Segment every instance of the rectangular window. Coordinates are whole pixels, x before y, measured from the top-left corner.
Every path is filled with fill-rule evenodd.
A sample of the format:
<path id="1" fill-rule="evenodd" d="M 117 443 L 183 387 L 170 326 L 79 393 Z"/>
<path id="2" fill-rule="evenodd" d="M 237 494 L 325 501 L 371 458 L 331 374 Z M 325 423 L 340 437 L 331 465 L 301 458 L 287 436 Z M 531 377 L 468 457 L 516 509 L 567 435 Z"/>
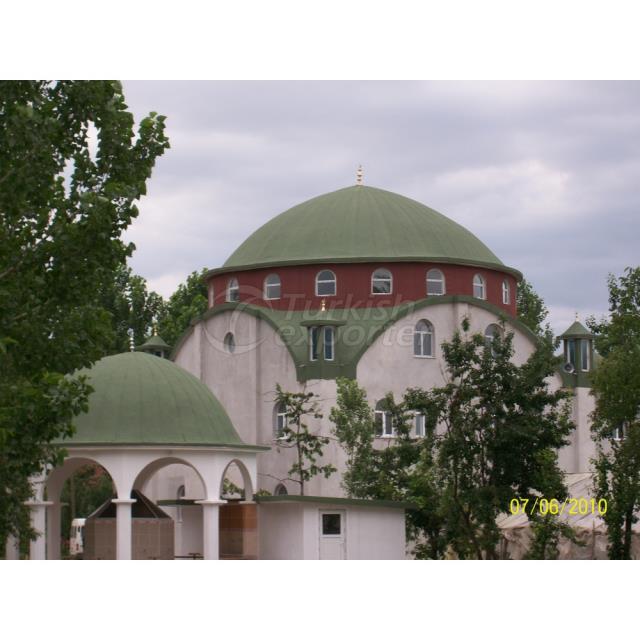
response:
<path id="1" fill-rule="evenodd" d="M 575 367 L 576 363 L 576 347 L 574 339 L 567 339 L 567 346 L 566 361 L 571 364 Z"/>
<path id="2" fill-rule="evenodd" d="M 342 519 L 340 513 L 322 513 L 322 536 L 340 536 L 342 532 Z"/>
<path id="3" fill-rule="evenodd" d="M 425 433 L 425 414 L 415 414 L 415 433 L 416 437 L 424 437 Z"/>
<path id="4" fill-rule="evenodd" d="M 581 349 L 581 369 L 584 371 L 590 371 L 590 347 L 589 340 L 583 339 L 580 341 Z"/>
<path id="5" fill-rule="evenodd" d="M 324 359 L 327 361 L 334 361 L 334 327 L 325 326 L 324 329 Z"/>
<path id="6" fill-rule="evenodd" d="M 311 361 L 317 361 L 318 357 L 319 329 L 318 327 L 309 327 L 309 342 L 310 348 L 309 357 Z"/>
<path id="7" fill-rule="evenodd" d="M 382 410 L 376 410 L 374 413 L 374 418 L 376 430 L 376 435 L 382 437 L 388 437 L 393 436 L 393 431 L 391 415 L 390 413 Z"/>

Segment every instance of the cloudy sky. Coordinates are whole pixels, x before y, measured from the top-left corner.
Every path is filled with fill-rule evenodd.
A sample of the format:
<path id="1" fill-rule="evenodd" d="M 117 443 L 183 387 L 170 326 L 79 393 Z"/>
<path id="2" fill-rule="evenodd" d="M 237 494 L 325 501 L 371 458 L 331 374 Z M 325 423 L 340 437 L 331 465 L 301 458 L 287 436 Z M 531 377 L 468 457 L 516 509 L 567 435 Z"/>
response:
<path id="1" fill-rule="evenodd" d="M 159 293 L 168 296 L 191 271 L 220 266 L 245 237 L 273 216 L 306 199 L 353 184 L 357 165 L 363 164 L 366 184 L 401 193 L 440 211 L 475 233 L 506 264 L 521 270 L 547 302 L 555 331 L 563 331 L 578 311 L 581 318 L 607 311 L 606 276 L 640 264 L 640 82 L 187 82 L 175 82 L 125 82 L 125 96 L 137 119 L 152 110 L 166 115 L 171 149 L 159 160 L 136 221 L 126 236 L 138 246 L 130 265 Z"/>

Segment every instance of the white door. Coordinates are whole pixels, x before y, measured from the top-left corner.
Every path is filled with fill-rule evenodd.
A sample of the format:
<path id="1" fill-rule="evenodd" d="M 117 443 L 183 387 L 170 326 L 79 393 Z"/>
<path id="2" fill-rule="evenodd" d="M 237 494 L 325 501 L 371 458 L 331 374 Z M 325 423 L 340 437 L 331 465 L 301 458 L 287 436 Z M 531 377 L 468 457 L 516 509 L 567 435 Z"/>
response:
<path id="1" fill-rule="evenodd" d="M 346 512 L 343 510 L 319 511 L 319 558 L 322 560 L 342 560 L 346 559 Z"/>

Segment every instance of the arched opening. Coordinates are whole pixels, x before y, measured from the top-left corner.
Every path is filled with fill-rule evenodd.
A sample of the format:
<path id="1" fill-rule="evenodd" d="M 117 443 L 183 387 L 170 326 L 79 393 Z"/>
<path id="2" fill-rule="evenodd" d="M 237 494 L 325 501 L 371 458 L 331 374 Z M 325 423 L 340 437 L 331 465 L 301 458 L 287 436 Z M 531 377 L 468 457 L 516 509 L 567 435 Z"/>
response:
<path id="1" fill-rule="evenodd" d="M 479 274 L 475 274 L 473 278 L 473 296 L 479 299 L 486 299 L 486 292 L 485 279 Z"/>
<path id="2" fill-rule="evenodd" d="M 486 347 L 491 350 L 491 354 L 495 356 L 494 339 L 503 337 L 503 330 L 498 324 L 493 323 L 488 325 L 486 329 L 484 334 Z"/>
<path id="3" fill-rule="evenodd" d="M 274 493 L 274 495 L 279 496 L 283 496 L 288 495 L 288 491 L 286 487 L 283 483 L 279 483 L 275 488 Z"/>
<path id="4" fill-rule="evenodd" d="M 507 305 L 510 304 L 510 297 L 511 299 L 510 290 L 510 286 L 509 282 L 505 279 L 502 283 L 502 300 L 503 304 Z"/>
<path id="5" fill-rule="evenodd" d="M 220 492 L 221 498 L 227 502 L 220 507 L 219 536 L 219 551 L 221 559 L 253 559 L 257 558 L 258 549 L 256 504 L 250 502 L 253 498 L 253 487 L 249 472 L 244 464 L 239 460 L 232 460 L 227 466 L 223 475 Z"/>
<path id="6" fill-rule="evenodd" d="M 331 270 L 323 270 L 318 273 L 316 277 L 316 296 L 336 296 L 336 276 Z"/>
<path id="7" fill-rule="evenodd" d="M 240 298 L 239 293 L 239 284 L 237 278 L 231 278 L 228 282 L 227 286 L 226 297 L 226 302 L 238 302 Z"/>
<path id="8" fill-rule="evenodd" d="M 444 275 L 439 269 L 432 269 L 427 272 L 426 279 L 426 292 L 428 296 L 437 295 L 444 295 L 446 291 Z"/>
<path id="9" fill-rule="evenodd" d="M 414 332 L 414 357 L 421 358 L 430 358 L 434 357 L 434 331 L 433 326 L 428 320 L 422 319 L 415 325 Z"/>
<path id="10" fill-rule="evenodd" d="M 273 433 L 274 439 L 278 440 L 287 438 L 285 431 L 285 427 L 288 425 L 287 408 L 284 403 L 277 403 L 274 405 L 273 416 Z"/>
<path id="11" fill-rule="evenodd" d="M 230 332 L 225 335 L 224 341 L 224 346 L 226 351 L 231 354 L 235 353 L 236 346 L 235 339 L 233 333 Z"/>
<path id="12" fill-rule="evenodd" d="M 78 457 L 68 459 L 60 466 L 53 469 L 47 479 L 45 487 L 47 500 L 52 503 L 47 510 L 47 533 L 46 537 L 47 559 L 78 559 L 95 556 L 95 540 L 88 519 L 103 507 L 110 505 L 113 498 L 117 497 L 117 488 L 112 477 L 106 468 L 97 461 L 89 458 Z"/>

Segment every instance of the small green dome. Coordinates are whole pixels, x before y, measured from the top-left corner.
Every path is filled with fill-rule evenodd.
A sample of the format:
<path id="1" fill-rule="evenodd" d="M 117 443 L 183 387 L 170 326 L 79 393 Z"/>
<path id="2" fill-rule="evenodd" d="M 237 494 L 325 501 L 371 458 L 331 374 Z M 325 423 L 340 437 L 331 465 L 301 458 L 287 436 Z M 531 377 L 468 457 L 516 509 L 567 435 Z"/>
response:
<path id="1" fill-rule="evenodd" d="M 465 228 L 443 215 L 416 201 L 385 190 L 357 185 L 322 195 L 297 205 L 272 219 L 247 238 L 220 269 L 226 271 L 259 267 L 320 262 L 411 261 L 436 261 L 494 267 L 509 271 L 490 249 Z"/>
<path id="2" fill-rule="evenodd" d="M 70 438 L 56 442 L 65 446 L 96 445 L 139 445 L 239 445 L 243 444 L 223 407 L 211 391 L 195 377 L 169 360 L 138 352 L 129 352 L 102 358 L 89 369 L 78 372 L 86 375 L 94 391 L 89 397 L 89 411 L 75 418 L 76 433 Z"/>

